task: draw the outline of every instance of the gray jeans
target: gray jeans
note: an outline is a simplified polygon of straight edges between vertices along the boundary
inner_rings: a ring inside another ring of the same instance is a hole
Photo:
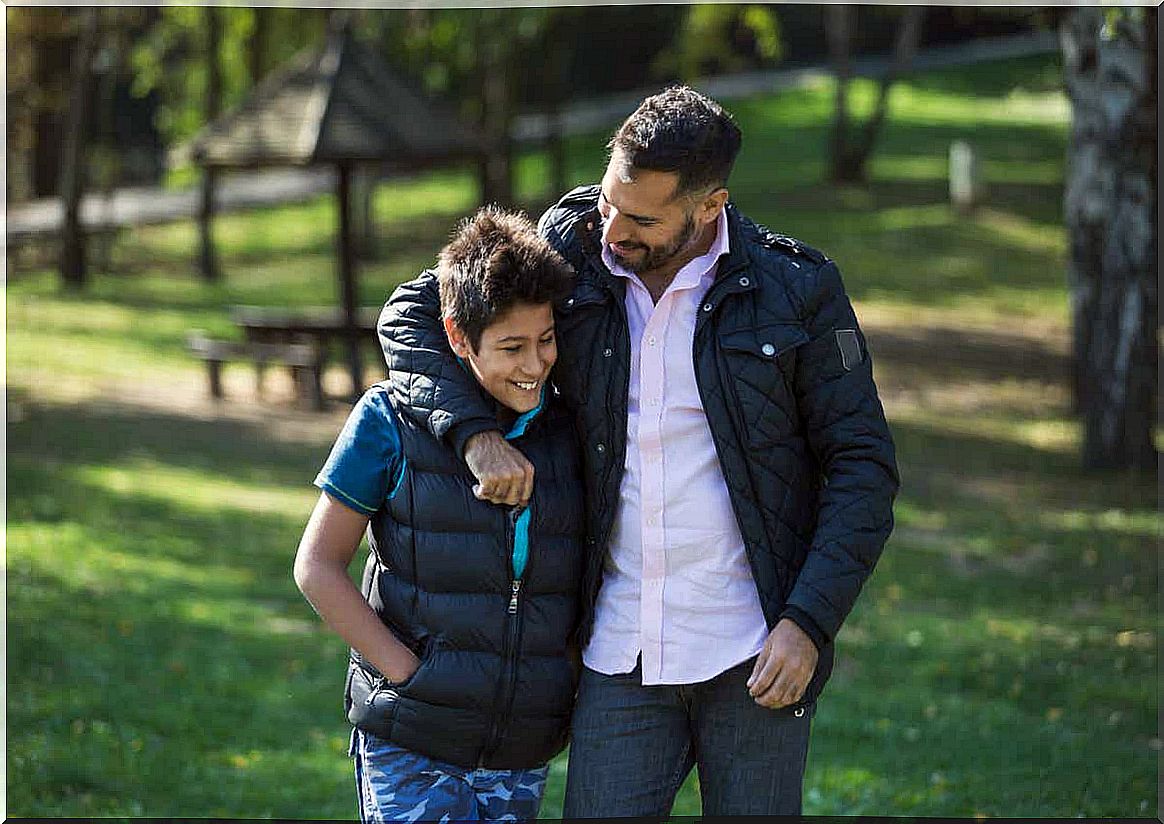
[[[708,681],[690,685],[642,686],[639,665],[629,674],[608,676],[584,668],[574,713],[563,818],[668,816],[675,797],[693,765],[698,767],[703,815],[799,815],[811,720],[815,707],[792,710],[768,710],[756,704],[744,686],[756,659],[750,659]]]

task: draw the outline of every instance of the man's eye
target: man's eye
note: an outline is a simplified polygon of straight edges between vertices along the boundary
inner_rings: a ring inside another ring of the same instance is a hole
[[[518,345],[510,346],[502,347],[502,351],[514,353],[518,352],[522,348]]]
[[[550,335],[540,340],[541,345],[548,345],[554,342],[554,335]]]

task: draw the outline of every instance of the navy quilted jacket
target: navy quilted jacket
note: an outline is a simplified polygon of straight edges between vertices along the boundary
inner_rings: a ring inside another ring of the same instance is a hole
[[[693,353],[697,382],[768,626],[788,616],[810,635],[821,652],[817,670],[800,704],[814,701],[831,672],[834,639],[876,562],[893,527],[892,506],[899,484],[893,444],[873,380],[869,354],[835,264],[814,249],[751,222],[728,204],[729,249],[697,317]],[[541,217],[538,231],[572,264],[578,276],[573,294],[555,310],[560,352],[553,376],[568,406],[572,406],[582,450],[586,490],[588,560],[584,577],[580,640],[584,643],[591,629],[606,543],[615,517],[625,456],[630,352],[622,281],[610,274],[601,259],[597,185],[571,191]],[[468,436],[496,426],[457,371],[441,332],[435,275],[398,289],[383,309],[379,331],[393,386],[425,426],[461,451]]]

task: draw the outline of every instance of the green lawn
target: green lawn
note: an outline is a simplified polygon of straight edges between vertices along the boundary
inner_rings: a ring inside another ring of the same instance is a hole
[[[898,88],[868,186],[835,190],[820,185],[830,97],[823,87],[732,104],[746,138],[731,191],[746,214],[825,250],[838,261],[869,335],[904,478],[894,537],[839,641],[839,664],[818,711],[805,786],[805,812],[819,815],[1150,816],[1158,806],[1157,654],[1160,517],[1152,481],[1081,474],[1062,358],[1068,323],[1060,210],[1067,113],[1053,57],[926,74]],[[277,401],[254,402],[248,368],[226,370],[234,400],[218,411],[205,400],[204,375],[182,348],[188,328],[233,335],[226,308],[235,303],[309,305],[336,301],[332,203],[321,200],[224,217],[218,225],[227,278],[217,286],[202,285],[192,269],[195,226],[185,223],[127,231],[84,296],[62,294],[51,272],[20,272],[7,281],[8,470],[7,475],[8,810],[14,816],[353,817],[355,812],[340,702],[344,647],[323,629],[290,580],[291,557],[316,493],[310,483],[345,415],[340,401],[324,416],[298,412]],[[393,285],[429,262],[456,219],[474,206],[471,173],[453,171],[382,187],[375,202],[385,256],[361,270],[361,302],[378,305]],[[946,206],[945,160],[950,140],[973,141],[985,161],[989,207],[968,219]],[[602,136],[570,142],[571,175],[581,183],[602,173]],[[532,210],[545,204],[545,159],[532,155],[521,160],[519,190]],[[554,761],[543,816],[560,815],[566,755]],[[675,814],[699,813],[693,778],[676,801]],[[853,105],[868,109],[873,87],[863,82]]]

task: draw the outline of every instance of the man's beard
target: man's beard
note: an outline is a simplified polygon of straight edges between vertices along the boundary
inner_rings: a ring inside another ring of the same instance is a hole
[[[624,257],[611,250],[615,259],[622,267],[635,274],[640,274],[653,271],[661,267],[677,255],[683,253],[690,245],[696,233],[696,228],[693,212],[688,212],[685,216],[685,221],[683,226],[673,238],[665,244],[660,246],[639,246],[646,252],[638,263]]]

